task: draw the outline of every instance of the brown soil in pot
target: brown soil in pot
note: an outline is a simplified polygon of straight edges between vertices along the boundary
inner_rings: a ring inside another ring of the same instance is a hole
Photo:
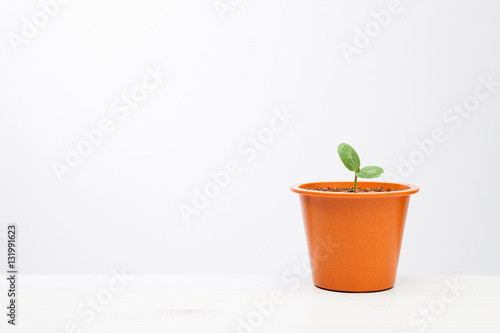
[[[354,192],[353,190],[353,186],[349,186],[351,187],[341,187],[343,188],[335,187],[324,187],[312,188],[308,188],[308,190],[322,191],[327,192]],[[390,188],[376,187],[371,187],[363,188],[358,186],[356,191],[361,193],[361,192],[365,193],[370,192],[390,192],[397,191]]]

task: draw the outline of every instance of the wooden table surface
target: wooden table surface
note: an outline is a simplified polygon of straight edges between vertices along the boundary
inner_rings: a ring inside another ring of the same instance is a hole
[[[241,333],[264,332],[381,332],[388,333],[456,332],[500,333],[500,276],[399,276],[393,289],[383,292],[358,294],[333,292],[318,289],[313,285],[309,275],[290,272],[281,277],[245,275],[124,275],[116,272],[109,275],[66,275],[50,276],[22,275],[18,277],[17,326],[7,325],[7,308],[2,306],[1,332],[59,333],[108,332],[163,332],[237,332]],[[7,281],[4,274],[0,282],[3,304],[7,304]]]

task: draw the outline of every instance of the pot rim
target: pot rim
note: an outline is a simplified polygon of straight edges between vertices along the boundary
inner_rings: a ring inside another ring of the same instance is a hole
[[[324,186],[327,184],[331,184],[326,186],[339,186],[334,184],[343,183],[341,184],[350,183],[352,187],[353,182],[345,181],[327,181],[323,182],[317,182],[301,183],[290,186],[291,191],[303,195],[334,197],[352,198],[383,197],[405,196],[417,193],[421,189],[414,185],[403,183],[381,182],[366,182],[362,181],[357,183],[359,185],[371,184],[368,186],[385,186],[396,185],[405,187],[407,188],[401,190],[388,192],[363,192],[359,193],[337,192],[328,192],[304,189],[304,187],[315,187]]]

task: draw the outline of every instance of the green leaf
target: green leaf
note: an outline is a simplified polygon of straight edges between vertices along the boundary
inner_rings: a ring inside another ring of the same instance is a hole
[[[340,145],[339,143],[337,150],[340,157],[343,163],[346,167],[348,169],[355,172],[359,171],[360,165],[360,160],[358,155],[356,151],[349,145],[345,143],[341,143]]]
[[[356,173],[356,176],[360,178],[370,179],[371,178],[376,178],[383,174],[384,170],[382,168],[375,166],[366,166],[368,167],[363,167],[360,171]]]

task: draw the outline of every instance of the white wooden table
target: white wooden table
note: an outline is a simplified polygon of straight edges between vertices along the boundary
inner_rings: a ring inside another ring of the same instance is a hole
[[[4,275],[1,280],[0,288],[3,297],[0,332],[60,333],[65,332],[145,332],[149,333],[162,332],[238,332],[242,333],[261,332],[382,332],[387,333],[456,332],[500,333],[500,276],[399,276],[395,288],[384,292],[359,294],[331,292],[315,288],[308,275],[288,274],[282,277],[223,275],[219,276],[137,275],[130,280],[107,276],[35,276],[19,275],[17,323],[15,327],[6,324],[7,282]]]

